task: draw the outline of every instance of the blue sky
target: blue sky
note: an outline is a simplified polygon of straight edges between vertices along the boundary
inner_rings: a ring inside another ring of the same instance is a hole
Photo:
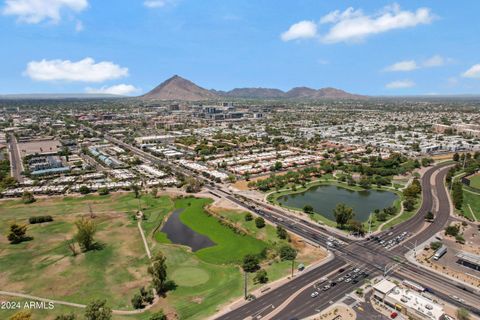
[[[443,94],[480,94],[480,42],[478,38],[480,1],[389,1],[251,0],[0,0],[0,37],[2,45],[0,52],[0,94],[15,93],[45,93],[108,92],[134,95],[146,92],[174,74],[178,74],[206,88],[227,90],[237,87],[273,87],[287,90],[296,86],[335,87],[356,93],[374,95]]]

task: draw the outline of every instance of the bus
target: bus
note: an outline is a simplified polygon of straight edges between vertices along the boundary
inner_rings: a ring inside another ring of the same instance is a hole
[[[435,253],[433,259],[437,261],[438,260],[447,252],[447,246],[446,248],[443,244],[442,247],[439,248]]]

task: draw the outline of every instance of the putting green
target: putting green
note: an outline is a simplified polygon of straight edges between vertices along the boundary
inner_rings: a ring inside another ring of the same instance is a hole
[[[176,284],[180,286],[184,286],[193,287],[205,283],[209,280],[210,276],[209,276],[208,272],[203,269],[192,267],[182,267],[176,269],[172,272],[170,277],[174,280]]]

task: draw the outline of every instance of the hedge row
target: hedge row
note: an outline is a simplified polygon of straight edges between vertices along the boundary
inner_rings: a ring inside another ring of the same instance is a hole
[[[52,216],[48,215],[46,216],[41,216],[31,217],[29,218],[29,222],[30,224],[34,224],[48,222],[54,221],[53,220]]]

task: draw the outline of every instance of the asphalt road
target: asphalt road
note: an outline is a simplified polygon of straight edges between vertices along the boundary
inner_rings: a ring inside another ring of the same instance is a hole
[[[18,148],[17,140],[13,133],[10,133],[9,138],[9,147],[10,159],[11,163],[10,164],[13,177],[19,182],[23,182],[23,178],[21,174],[22,170],[22,166],[21,159]]]
[[[341,283],[312,299],[309,295],[316,290],[313,285],[326,275],[347,264],[358,266],[368,271],[370,277],[383,274],[384,268],[398,262],[398,267],[391,272],[403,279],[410,279],[426,287],[433,287],[437,296],[450,303],[467,308],[473,313],[480,315],[480,294],[442,276],[425,270],[406,261],[403,256],[415,241],[419,244],[428,239],[444,228],[450,214],[450,204],[444,182],[450,164],[442,164],[431,168],[422,176],[423,202],[417,215],[390,230],[381,233],[380,237],[387,241],[406,231],[414,235],[398,246],[388,250],[370,240],[353,241],[345,237],[340,237],[328,230],[311,222],[286,216],[283,211],[255,200],[235,195],[219,186],[206,185],[212,194],[227,199],[256,214],[261,216],[275,224],[284,226],[287,230],[323,247],[329,236],[339,238],[345,243],[334,248],[335,258],[329,262],[304,274],[299,275],[285,285],[275,289],[248,303],[217,318],[220,319],[232,319],[261,318],[274,311],[295,293],[299,294],[280,311],[273,319],[290,319],[301,318],[312,315],[345,295],[360,284]],[[174,170],[184,174],[197,175],[194,173],[164,161],[139,149],[111,137],[107,137],[111,142],[116,143],[130,150],[139,156],[156,163],[174,166]],[[424,217],[429,210],[435,213],[435,221],[422,230],[425,224]],[[434,209],[434,192],[438,201],[437,211]],[[435,185],[431,184],[430,180],[436,171]],[[305,291],[297,292],[306,287]]]
[[[435,287],[436,295],[448,302],[465,307],[474,313],[480,314],[480,310],[476,308],[480,302],[479,293],[467,291],[464,287],[437,274],[422,269],[405,261],[402,256],[410,249],[406,246],[400,245],[389,251],[372,241],[346,241],[346,245],[335,248],[335,258],[332,262],[338,260],[345,261],[368,271],[370,277],[382,274],[385,267],[403,259],[403,262],[397,266],[402,272],[395,271],[395,275],[403,279],[410,279],[426,287]],[[423,200],[421,207],[417,215],[397,226],[380,234],[380,238],[388,240],[393,238],[405,231],[412,233],[421,232],[406,240],[406,242],[413,242],[417,239],[418,244],[430,238],[443,228],[448,219],[450,211],[450,202],[443,182],[448,170],[448,165],[440,165],[428,170],[422,178]],[[303,318],[314,314],[340,298],[360,285],[341,283],[315,298],[311,298],[310,294],[316,290],[313,284],[328,273],[322,270],[311,275],[317,275],[317,279],[311,282],[312,286],[301,293],[283,308],[273,319],[284,319]],[[225,315],[219,317],[218,319],[243,319],[266,314],[268,309],[262,309],[269,305],[277,306],[282,304],[291,291],[280,293],[284,287],[279,287],[275,293],[271,292]],[[256,213],[277,224],[281,224],[287,229],[311,241],[324,245],[328,235],[324,231],[299,221],[292,223],[284,215],[281,219],[272,210],[261,210],[255,209]],[[435,211],[435,221],[421,231],[425,223],[424,216],[429,211]],[[438,211],[433,210],[434,202],[433,189],[438,199]],[[431,185],[430,180],[435,171],[438,171],[434,186]],[[452,298],[453,295],[461,298],[464,302]],[[238,203],[234,197],[226,196],[231,200]]]

